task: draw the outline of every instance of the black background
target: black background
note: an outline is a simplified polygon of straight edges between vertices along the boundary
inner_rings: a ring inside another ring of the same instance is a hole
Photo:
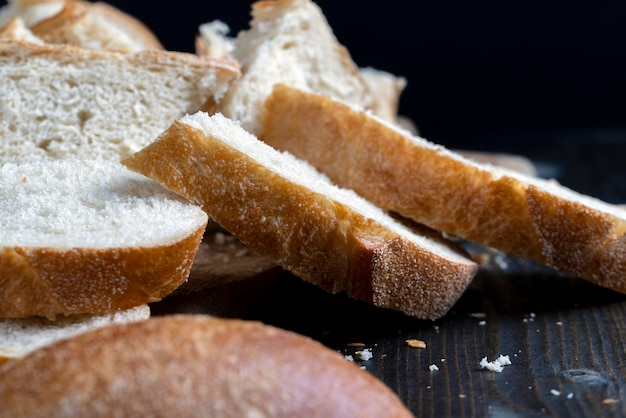
[[[423,136],[446,145],[480,148],[485,143],[505,138],[509,141],[544,141],[556,136],[563,138],[563,132],[577,132],[572,138],[585,138],[580,132],[603,130],[614,140],[622,140],[626,120],[626,1],[567,2],[503,1],[466,2],[462,1],[357,1],[317,0],[339,41],[347,46],[358,66],[371,66],[406,77],[408,84],[401,98],[400,112],[415,121]],[[249,25],[251,0],[153,2],[120,0],[108,2],[144,21],[152,29],[167,49],[192,52],[198,25],[216,19],[226,22],[234,34]]]

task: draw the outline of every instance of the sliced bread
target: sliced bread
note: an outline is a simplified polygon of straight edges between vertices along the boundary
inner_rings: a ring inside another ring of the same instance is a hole
[[[65,45],[38,44],[14,41],[0,41],[0,90],[4,93],[0,106],[0,163],[34,161],[46,159],[79,158],[119,160],[121,156],[132,153],[149,143],[175,120],[185,114],[199,109],[209,97],[218,98],[225,93],[231,80],[239,75],[239,67],[235,61],[167,51],[145,51],[130,53],[89,49]]]
[[[101,49],[109,49],[130,52],[155,49],[160,50],[164,49],[157,37],[145,24],[134,17],[115,7],[105,2],[94,2],[78,0],[66,0],[62,10],[55,14],[34,24],[30,28],[34,34],[49,43],[74,45],[86,48]]]
[[[232,119],[239,121],[244,129],[253,134],[257,134],[264,109],[263,104],[275,83],[280,82],[335,97],[368,108],[372,107],[373,99],[368,93],[367,86],[346,48],[339,43],[319,6],[310,0],[277,0],[273,1],[258,1],[252,4],[252,19],[248,30],[240,31],[235,38],[232,54],[242,67],[242,76],[232,84],[225,96],[217,105],[217,110]]]
[[[514,171],[476,162],[396,127],[359,108],[328,97],[285,86],[277,86],[266,104],[266,118],[261,139],[273,146],[306,160],[329,176],[331,180],[344,187],[350,188],[376,204],[435,229],[533,260],[559,270],[621,292],[626,292],[626,211],[618,207],[575,192],[554,182]]]
[[[156,182],[127,169],[118,162],[73,159],[27,163],[18,165],[8,163],[0,167],[0,243],[0,318],[15,318],[40,315],[54,320],[58,315],[112,312],[160,300],[186,280],[207,223],[207,216],[202,210]]]
[[[28,27],[42,20],[54,15],[63,9],[66,0],[9,0],[4,6],[0,7],[0,28],[13,18],[18,17],[23,20],[26,26]]]
[[[122,161],[128,167],[154,179],[202,206],[209,216],[257,253],[268,257],[303,280],[313,283],[331,293],[344,292],[350,296],[383,307],[398,310],[412,316],[431,319],[444,315],[461,295],[476,272],[477,265],[450,244],[425,234],[420,234],[397,222],[375,206],[348,190],[336,187],[306,163],[270,147],[221,114],[211,116],[199,111],[176,122],[153,143]]]
[[[148,305],[142,305],[128,309],[109,313],[73,315],[60,317],[53,321],[40,317],[14,318],[0,318],[0,364],[23,357],[36,350],[60,340],[70,338],[82,333],[113,324],[134,322],[149,319],[150,315],[150,309]]]
[[[189,315],[171,315],[128,324],[119,324],[97,329],[40,349],[21,359],[6,363],[0,370],[0,418],[107,417],[266,417],[281,418],[304,417],[360,417],[409,418],[413,416],[395,393],[368,372],[346,360],[338,353],[307,337],[257,322]]]

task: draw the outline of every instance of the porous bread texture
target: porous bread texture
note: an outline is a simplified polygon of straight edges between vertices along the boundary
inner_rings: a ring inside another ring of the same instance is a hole
[[[199,33],[196,38],[195,44],[196,52],[200,55],[205,55],[219,57],[232,57],[234,46],[234,39],[229,36],[230,30],[229,26],[224,22],[220,20],[216,20],[204,23],[199,26]]]
[[[32,25],[31,29],[34,34],[49,43],[74,45],[86,48],[99,49],[109,49],[127,52],[134,52],[153,49],[162,50],[163,46],[153,32],[139,20],[117,8],[103,2],[93,2],[78,0],[66,1],[62,10],[55,14]]]
[[[118,162],[105,162],[70,160],[33,162],[19,165],[8,163],[0,168],[0,243],[5,247],[105,248],[167,245],[180,241],[199,228],[207,221],[207,216],[200,208],[154,181],[128,169]]]
[[[463,292],[475,274],[477,266],[457,249],[430,236],[420,235],[395,221],[379,209],[350,191],[336,187],[306,163],[288,154],[278,152],[244,130],[236,123],[220,114],[211,117],[201,111],[177,121],[153,143],[122,161],[127,166],[155,179],[203,207],[208,215],[257,253],[270,258],[299,277],[333,293],[344,292],[353,297],[384,307],[399,310],[409,315],[432,319],[445,314]]]
[[[207,223],[207,215],[198,207],[150,179],[126,169],[119,162],[69,159],[28,163],[17,165],[8,163],[0,168],[0,288],[4,289],[0,297],[0,317],[17,318],[35,315],[55,319],[57,315],[110,312],[160,300],[186,280]]]
[[[42,43],[45,42],[32,33],[29,28],[25,25],[23,20],[19,17],[14,17],[7,22],[4,26],[0,27],[0,40],[9,40],[24,41],[34,43]]]
[[[372,99],[367,93],[365,84],[347,49],[339,43],[321,10],[315,3],[309,0],[277,0],[253,2],[250,28],[237,34],[232,54],[242,67],[242,76],[232,84],[222,100],[218,102],[217,110],[226,116],[240,122],[242,127],[253,134],[258,134],[264,109],[263,103],[272,90],[273,85],[278,82],[336,97],[366,108],[372,108]]]
[[[377,116],[389,122],[398,123],[399,98],[407,83],[406,79],[395,75],[386,71],[370,67],[362,67],[359,71],[369,96],[373,98],[370,109]]]
[[[301,417],[372,417],[409,418],[412,414],[393,391],[369,373],[346,360],[336,352],[307,337],[257,322],[187,315],[170,315],[124,325],[113,325],[82,334],[38,350],[23,358],[5,364],[0,370],[0,418],[80,416],[93,418],[117,416],[134,417],[262,417],[284,418]]]
[[[48,159],[81,158],[114,160],[140,149],[151,141],[177,118],[199,109],[209,97],[218,98],[227,90],[229,81],[239,75],[239,66],[233,61],[166,51],[145,51],[130,53],[89,49],[63,45],[42,45],[13,41],[0,41],[0,89],[3,93],[3,99],[0,103],[0,163],[9,161],[15,163]]]
[[[28,27],[59,12],[63,7],[66,1],[67,0],[35,0],[31,1],[17,0],[9,0],[8,3],[0,8],[0,27],[4,26],[10,20],[15,17],[20,17]]]
[[[115,324],[135,322],[148,319],[150,315],[150,309],[147,304],[124,310],[102,314],[94,314],[72,315],[58,318],[54,321],[39,317],[17,318],[0,318],[0,364],[6,361],[22,357],[40,348],[60,340],[73,337],[83,332],[94,330],[101,327]]]
[[[475,162],[432,142],[409,133],[345,102],[282,85],[277,87],[266,103],[266,119],[261,139],[278,149],[290,152],[321,170],[339,185],[352,189],[374,203],[432,228],[520,256],[529,258],[551,267],[621,292],[626,292],[626,210],[575,192],[554,182],[485,164]]]

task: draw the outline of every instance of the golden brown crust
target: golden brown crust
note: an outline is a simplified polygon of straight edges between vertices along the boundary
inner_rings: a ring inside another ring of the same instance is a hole
[[[307,160],[343,187],[351,188],[375,203],[436,229],[537,261],[621,292],[626,292],[626,223],[623,218],[593,208],[583,203],[563,198],[557,194],[529,184],[518,176],[506,174],[498,175],[487,166],[471,163],[440,147],[415,145],[408,136],[355,109],[322,96],[306,93],[284,86],[278,86],[268,100],[264,130],[260,138],[273,146]]]
[[[80,46],[86,41],[101,42],[104,47],[108,45],[113,49],[122,49],[130,52],[141,49],[164,49],[161,43],[150,29],[137,19],[106,3],[100,2],[89,2],[78,0],[74,1],[66,1],[64,7],[60,12],[33,25],[30,30],[35,34],[47,42],[61,44],[68,44]],[[131,49],[129,45],[125,46],[115,41],[115,36],[107,31],[112,30],[119,31],[119,34],[128,35],[138,47]],[[90,18],[94,18],[94,22],[104,19],[115,29],[110,28],[105,32],[100,32],[91,26]]]
[[[54,248],[3,248],[0,254],[0,286],[7,297],[0,298],[0,316],[6,318],[17,318],[29,316],[42,316],[53,319],[58,315],[111,312],[157,301],[169,294],[186,280],[204,231],[203,226],[179,242],[168,245],[145,247],[95,249],[91,248],[62,249]]]
[[[337,201],[281,177],[234,148],[181,122],[175,122],[157,141],[121,162],[126,166],[156,180],[199,205],[215,220],[258,254],[268,257],[299,277],[314,284],[331,293],[344,292],[353,297],[419,317],[432,319],[444,315],[462,293],[475,273],[476,265],[468,259],[445,259],[410,242]]]
[[[319,343],[303,336],[256,322],[180,315],[155,318],[133,324],[108,326],[41,349],[22,359],[5,364],[0,370],[0,417],[48,417],[69,416],[108,417],[112,416],[191,417],[201,416],[224,417],[258,416],[285,417],[412,417],[411,413],[390,389],[370,374]]]

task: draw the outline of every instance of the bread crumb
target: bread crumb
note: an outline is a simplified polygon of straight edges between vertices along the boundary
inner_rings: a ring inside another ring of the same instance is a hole
[[[464,394],[459,394],[458,397],[462,399],[467,397],[466,396],[465,394]]]
[[[486,313],[482,312],[478,312],[476,313],[470,313],[469,316],[475,318],[486,318]]]
[[[483,321],[480,321],[477,323],[481,326],[485,326],[486,325],[486,321],[482,320]]]
[[[408,345],[413,348],[426,348],[426,344],[424,341],[416,339],[407,339],[409,340],[405,340]]]
[[[434,365],[436,364],[432,364],[429,366],[429,370],[432,372],[433,371],[437,371],[439,370],[438,366]]]
[[[347,346],[350,347],[364,347],[365,345],[364,343],[352,342],[353,343],[348,343]]]
[[[345,359],[351,362],[354,362],[354,357],[351,355],[345,355],[345,357],[344,355]]]
[[[364,350],[356,351],[355,354],[361,360],[366,361],[370,360],[373,356],[372,353],[372,349],[362,349]]]
[[[486,356],[482,358],[479,364],[482,369],[486,369],[490,371],[497,372],[502,372],[504,366],[510,365],[512,364],[508,355],[500,355],[498,358],[491,362],[488,361]]]
[[[559,396],[561,393],[561,392],[555,389],[551,389],[550,392],[551,394],[555,396]]]
[[[566,399],[573,399],[574,395],[574,393],[568,393],[566,397],[568,398]]]
[[[619,402],[619,400],[611,398],[607,398],[602,401],[603,404],[614,404]]]

